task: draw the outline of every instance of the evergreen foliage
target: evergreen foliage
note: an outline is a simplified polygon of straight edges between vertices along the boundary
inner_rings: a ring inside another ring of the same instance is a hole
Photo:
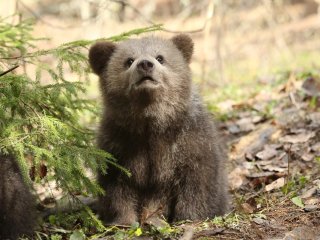
[[[41,169],[44,164],[48,170],[46,177],[55,179],[62,189],[69,192],[80,192],[84,194],[97,194],[102,192],[101,188],[86,175],[86,168],[95,172],[99,170],[106,172],[108,164],[118,165],[111,155],[95,147],[95,132],[84,124],[84,118],[95,118],[99,112],[96,102],[86,96],[86,84],[88,80],[89,67],[87,61],[87,53],[88,47],[93,41],[83,40],[66,43],[52,49],[43,50],[37,49],[36,44],[41,39],[37,39],[32,36],[33,21],[25,20],[15,25],[9,24],[0,19],[0,152],[14,155],[17,160],[25,178],[29,180],[29,172],[31,165],[35,170],[35,179],[39,181],[41,174]],[[156,25],[149,27],[135,30],[107,39],[111,41],[119,41],[138,34],[151,31],[159,30],[162,26]],[[35,72],[30,74],[24,68],[29,65],[35,65]],[[78,78],[77,82],[67,78],[65,72],[71,73]],[[46,63],[45,59],[50,59],[50,64]],[[10,70],[18,65],[17,70]]]

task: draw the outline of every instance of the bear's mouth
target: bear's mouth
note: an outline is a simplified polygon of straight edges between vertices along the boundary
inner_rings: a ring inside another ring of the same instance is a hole
[[[143,83],[149,82],[155,84],[156,84],[159,82],[157,81],[153,78],[150,76],[145,76],[141,78],[136,84],[139,85]]]

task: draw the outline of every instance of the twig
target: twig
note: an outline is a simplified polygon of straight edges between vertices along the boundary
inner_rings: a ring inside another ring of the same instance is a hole
[[[136,8],[130,4],[126,1],[122,0],[110,0],[110,1],[124,5],[130,8],[141,17],[148,23],[154,25],[156,25],[157,24],[148,18]],[[209,21],[211,20],[213,16],[211,15],[210,17],[206,18],[204,22],[202,27],[200,28],[188,31],[180,31],[172,30],[165,28],[161,29],[165,32],[174,33],[189,33],[189,34],[201,32],[205,29]]]
[[[203,40],[204,38],[203,47],[202,61],[201,76],[201,87],[202,89],[206,79],[207,68],[206,70],[208,55],[208,49],[210,49],[210,35],[211,31],[212,21],[210,21],[204,29],[204,35]],[[210,0],[206,14],[206,19],[212,19],[213,15],[215,11],[215,5],[214,0]]]
[[[290,92],[289,95],[291,101],[294,106],[295,106],[299,111],[300,107],[296,100],[293,92]]]
[[[224,68],[222,53],[222,49],[224,30],[224,26],[223,26],[226,14],[226,8],[223,4],[223,1],[221,1],[220,4],[220,19],[217,27],[216,38],[216,55],[218,68],[219,78],[221,82],[221,83],[225,83]]]
[[[45,20],[35,12],[29,7],[21,0],[18,0],[19,4],[32,14],[35,18],[42,22],[50,27],[56,28],[59,29],[64,29],[75,28],[78,27],[74,25],[64,26],[59,26],[52,24],[49,22]],[[130,4],[126,1],[122,0],[109,0],[112,2],[118,3],[122,5],[122,6],[126,6],[130,8],[141,17],[148,23],[156,26],[155,22],[154,22],[145,16],[135,7]],[[203,24],[203,26],[197,29],[186,31],[180,31],[172,30],[165,28],[162,29],[163,31],[171,33],[189,33],[189,34],[201,32],[205,29],[208,23],[211,20],[212,16],[210,19],[206,18]],[[91,18],[90,18],[82,20],[82,21],[86,21],[91,20]]]
[[[49,22],[40,17],[39,14],[38,14],[35,12],[29,7],[21,0],[16,1],[32,15],[41,22],[42,22],[50,27],[56,28],[59,29],[67,29],[76,27],[78,26],[59,26],[52,24]]]
[[[19,65],[15,65],[15,66],[0,74],[0,78],[1,77],[5,75],[19,67]]]
[[[289,180],[290,174],[290,165],[292,153],[291,150],[292,144],[290,144],[290,145],[286,151],[286,152],[288,156],[288,160],[287,169],[288,167],[286,182],[286,195],[288,191]]]
[[[279,50],[280,49],[284,49],[290,54],[291,54],[290,50],[287,44],[283,34],[281,31],[277,31],[277,22],[275,18],[275,14],[272,0],[263,0],[262,2],[265,7],[267,12],[266,15],[266,19],[270,29],[273,35],[274,39],[275,42]]]

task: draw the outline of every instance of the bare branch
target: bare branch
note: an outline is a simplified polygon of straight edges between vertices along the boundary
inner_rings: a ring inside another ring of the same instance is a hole
[[[124,0],[111,0],[109,1],[115,2],[121,4],[130,8],[141,17],[148,23],[154,25],[156,25],[157,24],[148,18],[141,12],[135,7],[126,1]],[[213,15],[212,15],[208,17],[207,17],[204,22],[202,27],[201,28],[188,31],[178,31],[165,28],[162,29],[163,31],[171,33],[191,33],[189,34],[195,33],[202,32],[206,27],[209,21],[212,19]]]
[[[19,65],[15,65],[15,66],[2,73],[0,73],[0,77],[4,76],[5,75],[19,67]]]

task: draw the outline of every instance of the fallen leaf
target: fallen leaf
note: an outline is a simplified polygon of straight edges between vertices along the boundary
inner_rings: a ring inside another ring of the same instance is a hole
[[[291,231],[286,233],[284,238],[282,239],[285,240],[316,240],[320,237],[318,233],[319,231],[319,229],[312,228],[307,226],[302,226],[296,228]]]
[[[305,200],[305,204],[308,205],[315,205],[320,203],[320,199],[318,198],[312,198]]]
[[[246,176],[248,177],[253,178],[257,178],[266,177],[273,176],[276,174],[273,172],[259,172],[257,173],[253,173],[249,175]]]
[[[249,152],[245,153],[245,156],[244,156],[246,160],[253,161],[255,160],[254,156]]]
[[[315,157],[313,154],[307,153],[305,153],[301,156],[302,160],[303,160],[308,162],[313,160]]]
[[[168,223],[158,216],[152,216],[148,218],[145,222],[147,224],[151,226],[153,226],[157,228],[164,228],[168,226]]]
[[[318,188],[316,186],[314,187],[313,187],[303,193],[301,196],[302,199],[308,198],[313,196],[316,192]]]
[[[304,205],[302,201],[301,197],[297,196],[291,199],[291,200],[295,205],[299,207],[304,208]]]
[[[320,188],[320,179],[317,179],[312,182],[315,184]]]
[[[265,120],[265,118],[261,116],[255,116],[252,118],[252,122],[256,124],[261,122]]]
[[[290,133],[295,134],[305,133],[308,131],[306,129],[297,127],[294,127],[290,128]]]
[[[249,173],[248,169],[247,169],[243,167],[236,167],[228,176],[228,178],[231,189],[237,189],[244,183],[246,179],[246,175],[250,174]]]
[[[315,211],[319,209],[319,206],[315,205],[306,205],[305,204],[304,209],[306,212],[310,212]]]
[[[320,142],[319,142],[315,144],[311,147],[311,149],[313,152],[320,153]]]
[[[305,132],[303,133],[302,133],[294,135],[287,135],[281,138],[280,139],[281,142],[291,143],[293,144],[298,143],[302,143],[306,142],[312,138],[316,135],[315,132]]]
[[[241,132],[248,132],[253,130],[254,128],[255,130],[255,125],[253,123],[252,118],[243,118],[239,120],[236,123],[238,126]]]
[[[276,172],[283,172],[287,171],[287,170],[286,166],[285,168],[272,165],[268,165],[260,167],[264,170]]]
[[[228,100],[218,103],[217,106],[222,112],[228,112],[232,110],[233,108],[234,103],[235,105],[235,101],[228,99]]]
[[[295,107],[290,108],[284,109],[283,109],[278,115],[276,118],[276,122],[278,125],[286,127],[291,124],[295,122],[299,122],[299,121],[303,120],[303,116],[300,111],[300,110]]]
[[[229,123],[231,124],[227,124],[227,128],[230,133],[232,134],[236,134],[241,132],[240,128],[234,123]]]
[[[198,239],[202,237],[206,237],[210,236],[211,237],[218,234],[223,232],[226,229],[224,228],[217,228],[213,229],[203,230],[194,234],[194,238],[191,239]]]
[[[261,218],[254,218],[252,219],[256,224],[263,225],[268,225],[269,223],[269,221]]]
[[[253,213],[255,208],[253,207],[248,203],[244,203],[242,204],[241,205],[242,209],[245,213],[249,214]]]
[[[234,145],[234,150],[231,154],[231,159],[237,159],[242,157],[247,153],[252,153],[254,154],[260,150],[264,148],[263,147],[269,140],[275,132],[276,128],[272,126],[270,126],[270,123],[266,123],[259,126],[259,129],[252,132],[247,135],[242,137],[238,143]]]
[[[256,155],[256,157],[262,160],[268,160],[276,156],[278,152],[278,151],[272,148],[268,147],[266,148],[262,151],[258,152]]]
[[[180,240],[192,240],[193,238],[194,233],[194,229],[192,227],[188,226],[187,225],[184,229],[184,233],[183,234],[179,239]]]
[[[260,161],[256,161],[255,164],[259,166],[263,166],[270,165],[273,163],[273,160],[262,160]]]
[[[312,122],[314,124],[320,124],[320,112],[312,112],[314,113],[310,113],[308,117],[309,117],[309,118]]]
[[[285,181],[284,177],[282,177],[265,186],[265,190],[269,192],[270,191],[276,189],[278,189],[284,186],[285,185]]]
[[[302,87],[302,89],[307,95],[312,96],[320,96],[320,78],[313,77],[309,77],[303,82]]]

